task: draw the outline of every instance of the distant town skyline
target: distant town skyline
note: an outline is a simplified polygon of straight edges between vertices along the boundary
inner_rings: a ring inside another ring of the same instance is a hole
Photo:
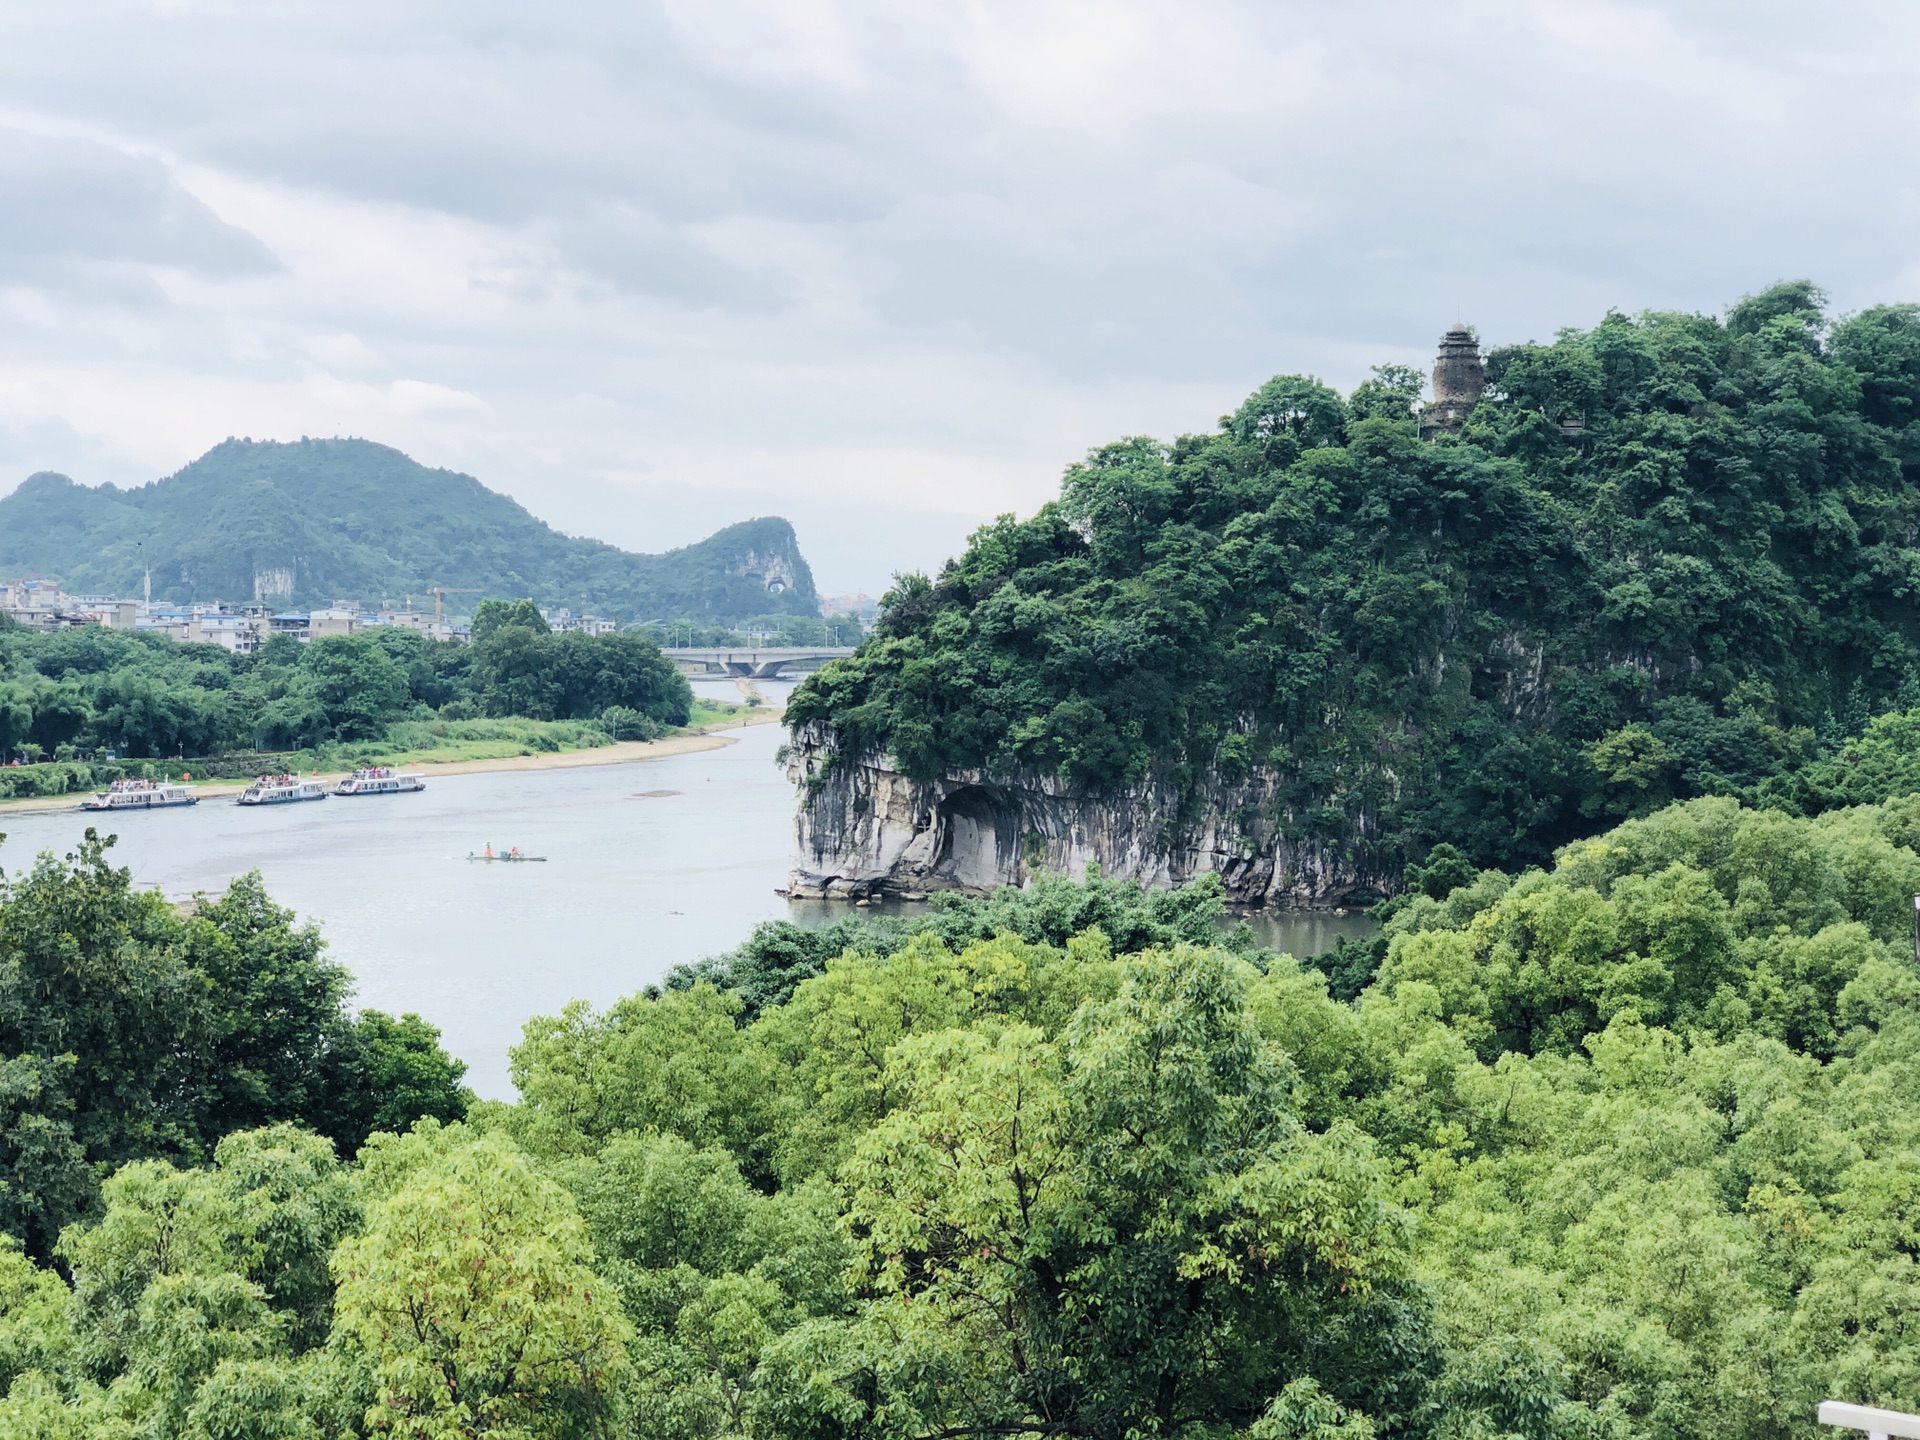
[[[1714,311],[1783,277],[1812,277],[1843,310],[1920,297],[1920,161],[1911,153],[1920,11],[1889,4],[1621,4],[989,3],[922,10],[829,0],[671,0],[538,11],[488,0],[288,7],[77,2],[0,14],[0,494],[39,469],[130,485],[167,475],[227,436],[365,435],[509,493],[553,526],[643,552],[679,547],[749,515],[786,515],[826,592],[881,592],[894,569],[933,568],[995,512],[1032,512],[1086,448],[1125,435],[1203,430],[1273,372],[1299,369],[1347,389],[1381,361],[1429,367],[1441,331],[1463,318],[1497,344],[1648,307]]]

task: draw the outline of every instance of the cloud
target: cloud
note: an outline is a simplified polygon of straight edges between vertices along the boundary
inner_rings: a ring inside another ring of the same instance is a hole
[[[554,220],[547,231],[557,252],[588,279],[644,295],[674,299],[688,305],[758,308],[776,305],[790,297],[791,287],[776,268],[738,264],[726,258],[696,229],[674,224],[633,204],[594,200],[577,213]]]
[[[111,279],[129,267],[162,266],[216,278],[261,274],[278,268],[274,256],[256,238],[218,218],[203,202],[182,188],[161,162],[90,140],[37,134],[0,125],[0,233],[0,281],[54,279],[66,283],[91,274],[111,293],[144,300],[156,294],[149,285]]]
[[[368,434],[476,474],[569,529],[658,550],[750,513],[789,513],[830,588],[876,588],[894,568],[936,565],[976,521],[1047,498],[1064,463],[1115,434],[1200,429],[1276,370],[1307,370],[1348,386],[1384,359],[1422,363],[1456,314],[1496,341],[1546,336],[1621,307],[1717,308],[1786,274],[1818,278],[1844,307],[1913,296],[1920,254],[1913,8],[1836,0],[1816,28],[1784,0],[1356,0],[1336,7],[1303,0],[988,0],[918,8],[871,0],[596,0],[540,10],[506,0],[349,0],[318,7],[213,0],[144,8],[76,0],[0,10],[0,426],[19,473],[49,464],[91,479],[150,479],[226,435]]]

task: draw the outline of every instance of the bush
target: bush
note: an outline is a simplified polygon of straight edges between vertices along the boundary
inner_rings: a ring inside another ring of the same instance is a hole
[[[664,727],[643,712],[624,706],[610,706],[600,712],[597,721],[599,728],[616,741],[648,741],[658,738],[664,731]]]
[[[76,762],[0,767],[0,799],[37,798],[79,793],[93,787],[95,782],[91,767]]]

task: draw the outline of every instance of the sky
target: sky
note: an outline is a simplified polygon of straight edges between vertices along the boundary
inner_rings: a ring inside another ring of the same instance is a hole
[[[1052,0],[577,0],[553,6],[483,0],[171,0],[142,4],[0,5],[0,493],[42,468],[92,483],[138,484],[172,472],[227,436],[361,435],[479,478],[563,530],[657,552],[755,514],[792,519],[823,592],[881,591],[895,571],[937,567],[980,522],[1048,500],[1066,464],[1109,439],[1206,430],[1272,373],[1309,372],[1347,390],[1379,362],[1429,363],[1440,331],[1464,318],[1491,344],[1527,340],[1652,306],[1714,312],[1780,278],[1812,277],[1841,311],[1920,296],[1920,5],[1750,1],[1686,4]]]

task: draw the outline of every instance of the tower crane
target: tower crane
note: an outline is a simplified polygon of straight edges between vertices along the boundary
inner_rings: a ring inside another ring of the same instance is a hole
[[[461,594],[474,594],[483,593],[480,588],[439,587],[430,587],[429,593],[435,597],[435,615],[436,621],[442,617],[442,597],[446,595]]]

